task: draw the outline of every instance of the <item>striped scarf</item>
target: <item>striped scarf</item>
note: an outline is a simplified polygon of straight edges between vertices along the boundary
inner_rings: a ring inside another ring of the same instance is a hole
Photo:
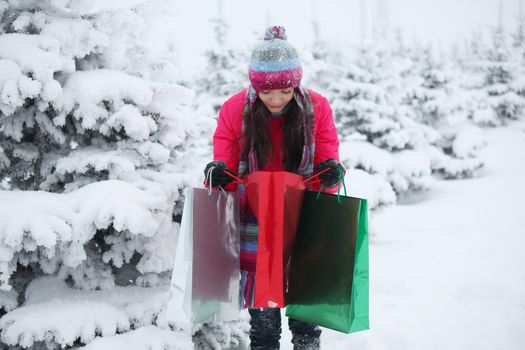
[[[238,190],[240,197],[240,203],[241,213],[240,217],[241,227],[240,231],[241,287],[243,306],[246,308],[253,307],[256,263],[259,226],[257,220],[248,203],[245,186],[239,183]],[[315,145],[307,136],[307,119],[311,119],[311,125],[314,126],[314,112],[310,96],[307,90],[301,87],[295,89],[294,98],[305,113],[304,129],[304,143],[301,163],[296,173],[304,177],[308,177],[313,174],[313,170],[315,150]],[[257,161],[252,143],[249,153],[243,152],[239,164],[239,177],[260,170]],[[257,94],[254,88],[250,86],[247,90],[244,113],[248,113],[257,98]],[[301,94],[304,98],[304,105],[298,95]],[[241,131],[245,130],[244,118]]]

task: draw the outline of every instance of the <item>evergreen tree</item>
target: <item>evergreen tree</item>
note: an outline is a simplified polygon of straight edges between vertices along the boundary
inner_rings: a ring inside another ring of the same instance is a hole
[[[514,31],[511,35],[512,41],[512,49],[511,53],[512,61],[515,65],[516,73],[516,78],[513,84],[513,90],[521,97],[525,98],[525,27],[525,16],[522,9],[520,1],[520,10],[519,14],[516,18],[516,26]]]
[[[517,119],[523,116],[525,105],[525,101],[523,93],[523,83],[521,80],[523,73],[523,66],[521,60],[512,55],[512,51],[508,44],[507,37],[503,27],[501,24],[491,30],[491,39],[490,46],[477,58],[475,57],[467,63],[467,68],[473,74],[481,75],[482,79],[474,87],[473,93],[476,98],[476,107],[472,112],[472,118],[475,123],[482,125],[496,126],[508,123],[508,121]]]
[[[483,144],[475,136],[468,152],[461,148],[451,146],[458,140],[464,139],[463,133],[474,135],[473,126],[468,122],[469,112],[469,92],[461,86],[463,77],[459,65],[455,65],[453,57],[436,54],[431,46],[427,47],[418,47],[413,54],[417,59],[412,59],[415,63],[413,71],[417,76],[415,80],[418,84],[412,84],[403,92],[402,105],[410,107],[413,113],[413,118],[419,122],[436,130],[438,137],[432,142],[427,145],[431,160],[432,172],[440,174],[447,178],[457,178],[472,177],[483,164],[477,156],[477,151]]]
[[[492,34],[493,44],[491,49],[487,54],[487,60],[486,89],[491,106],[495,114],[500,121],[504,123],[508,120],[512,119],[516,119],[522,115],[525,104],[525,100],[515,93],[512,84],[516,80],[519,69],[517,62],[512,62],[510,51],[507,45],[505,34],[501,26],[495,29]]]
[[[444,60],[438,60],[433,52],[431,46],[421,53],[420,65],[418,74],[421,79],[420,85],[415,88],[405,97],[405,101],[415,110],[417,120],[425,124],[436,128],[449,123],[447,119],[461,111],[460,101],[454,98],[454,94],[452,93],[455,89],[453,78],[453,73]]]
[[[246,52],[237,50],[231,47],[227,38],[228,34],[228,25],[222,17],[222,3],[219,1],[219,15],[211,20],[213,26],[215,37],[215,46],[204,53],[206,61],[206,66],[196,84],[198,113],[212,116],[216,116],[221,106],[230,95],[246,87],[248,83],[248,79],[247,75],[248,69],[248,58]]]
[[[302,83],[305,87],[313,89],[323,94],[327,93],[329,85],[340,76],[341,58],[342,53],[340,48],[335,48],[326,41],[321,38],[321,28],[318,21],[317,4],[316,0],[311,0],[312,25],[313,39],[310,48],[304,50],[300,50],[299,54],[303,67],[304,65]]]
[[[404,68],[392,53],[391,44],[378,40],[361,46],[353,60],[347,63],[345,74],[331,85],[330,94],[333,98],[332,105],[338,129],[343,136],[343,140],[360,139],[390,153],[392,157],[399,159],[395,162],[391,162],[392,167],[373,169],[363,165],[363,169],[373,173],[382,172],[398,194],[425,189],[429,186],[430,167],[424,161],[414,161],[413,152],[436,137],[432,129],[418,123],[409,116],[406,109],[402,109],[397,102],[397,95],[403,84],[399,70]],[[361,165],[354,164],[358,169]]]
[[[193,99],[193,91],[173,83],[178,77],[166,77],[170,71],[168,62],[157,62],[142,44],[144,24],[141,14],[144,5],[93,11],[91,1],[85,0],[65,3],[52,0],[38,1],[0,1],[0,185],[0,206],[4,211],[0,217],[0,300],[0,307],[8,312],[23,302],[25,285],[39,275],[54,275],[74,287],[86,289],[104,289],[119,285],[135,284],[145,286],[167,283],[172,266],[177,225],[172,218],[180,216],[182,187],[196,181],[195,164],[199,162],[188,150],[188,139],[206,129],[207,121],[191,118],[187,107]],[[164,69],[164,81],[153,81],[160,74]]]
[[[520,0],[519,7],[519,13],[516,17],[516,23],[514,31],[511,34],[513,52],[515,59],[523,65],[525,62],[525,16],[523,12],[522,4]]]
[[[330,86],[335,118],[348,148],[354,147],[359,151],[365,152],[367,156],[349,153],[351,158],[348,162],[351,166],[363,169],[373,174],[378,172],[389,182],[399,196],[412,192],[429,188],[431,172],[442,174],[447,178],[452,178],[473,176],[482,163],[469,151],[468,159],[455,155],[451,146],[461,128],[452,131],[449,126],[459,124],[467,118],[468,112],[463,105],[460,89],[452,78],[454,74],[451,68],[448,74],[446,64],[438,64],[415,45],[412,49],[407,49],[399,35],[395,41],[388,42],[377,40],[372,44],[361,47],[355,58],[348,64],[346,74]],[[366,147],[351,142],[356,139],[374,145]],[[373,151],[373,147],[379,148],[387,153]],[[477,143],[470,148],[478,148],[481,146]]]

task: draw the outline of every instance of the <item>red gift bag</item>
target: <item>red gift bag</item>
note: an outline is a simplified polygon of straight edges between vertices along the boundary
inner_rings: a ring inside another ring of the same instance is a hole
[[[246,192],[248,201],[259,225],[258,242],[256,266],[254,299],[253,307],[267,308],[272,307],[283,308],[285,304],[284,296],[286,276],[290,257],[299,221],[301,206],[305,190],[302,176],[287,172],[269,172],[260,171],[249,174],[246,178]]]

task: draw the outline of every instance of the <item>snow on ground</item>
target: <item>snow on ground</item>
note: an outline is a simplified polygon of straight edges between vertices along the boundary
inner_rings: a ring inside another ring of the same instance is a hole
[[[160,350],[171,349],[175,350],[180,349],[191,349],[192,345],[191,340],[180,333],[152,326],[146,326],[127,333],[103,338],[98,338],[93,341],[84,347],[78,348],[85,350],[105,350],[128,349],[137,349]]]
[[[324,329],[322,337],[322,348],[333,350],[343,349],[404,350],[417,349],[456,350],[523,349],[525,345],[525,218],[523,214],[523,200],[525,191],[525,122],[505,128],[487,130],[488,147],[481,153],[486,166],[479,178],[453,181],[436,181],[425,198],[407,205],[398,205],[375,215],[371,220],[370,255],[370,330],[348,335]],[[287,322],[283,321],[283,335],[280,349],[292,349]]]
[[[487,130],[487,146],[481,154],[486,166],[478,179],[435,181],[427,195],[407,199],[402,204],[382,210],[371,218],[370,249],[370,330],[349,335],[325,329],[322,336],[322,349],[337,350],[361,349],[366,350],[492,350],[521,350],[525,345],[525,276],[525,236],[522,200],[525,194],[525,123],[514,124],[510,127]],[[14,342],[23,335],[26,345],[46,338],[48,330],[65,320],[70,320],[63,333],[55,334],[58,342],[71,344],[80,334],[87,344],[86,349],[135,348],[140,349],[191,348],[191,341],[188,332],[170,332],[160,315],[167,290],[158,287],[153,294],[144,295],[139,288],[119,290],[110,293],[99,291],[74,291],[50,278],[42,278],[32,283],[26,294],[27,301],[25,306],[4,316],[4,341],[10,339]],[[284,316],[281,349],[292,349],[290,333]],[[243,327],[239,332],[241,350],[247,348],[249,341]],[[108,315],[103,323],[94,322],[93,312]],[[158,314],[161,327],[149,326]],[[96,339],[97,331],[107,337]],[[247,314],[244,310],[242,319],[247,322]],[[80,309],[68,308],[67,302]],[[56,300],[57,295],[62,297],[62,303]],[[115,334],[120,329],[127,333]]]

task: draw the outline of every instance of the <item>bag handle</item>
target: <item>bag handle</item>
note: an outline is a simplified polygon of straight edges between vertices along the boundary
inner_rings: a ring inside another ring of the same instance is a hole
[[[331,169],[332,168],[327,168],[319,172],[314,174],[310,177],[304,180],[303,179],[303,183],[305,183],[311,180],[312,179],[317,177],[317,179],[319,175]],[[318,178],[317,181],[311,182],[314,183],[320,181]]]
[[[235,180],[236,180],[236,184],[237,183],[245,184],[245,181],[233,174],[225,170],[223,170],[223,172],[231,177]]]
[[[344,194],[345,198],[347,196],[347,192],[344,177],[344,173],[341,168],[338,168],[339,178],[338,186],[337,199],[338,203],[341,204],[340,196],[341,184],[344,189]],[[316,197],[316,201],[317,200],[321,197],[320,196],[321,191],[325,192],[326,190],[326,186],[322,185],[321,185]],[[330,168],[326,169],[325,170],[325,171],[329,169]]]
[[[208,195],[211,196],[213,189],[211,172],[217,167],[212,165],[206,174],[205,181],[206,188],[208,189]],[[245,181],[244,181],[233,174],[225,170],[222,170],[223,172],[231,177],[235,180],[236,180],[236,183],[241,183],[245,184]],[[221,187],[223,186],[218,186],[219,189],[225,193],[227,192]]]
[[[340,195],[341,183],[345,191],[344,192],[345,196],[347,196],[346,185],[345,186],[344,175],[342,169],[338,168],[339,175],[338,190],[338,202],[341,203],[340,199]],[[302,181],[306,184],[308,181],[312,181],[309,183],[312,184],[320,182],[319,175],[331,169],[332,168],[327,168],[314,174],[308,178]],[[211,167],[207,174],[206,178],[206,182],[209,183],[209,194],[211,195],[212,182],[211,173],[215,167]],[[237,183],[242,184],[247,184],[244,180],[240,178],[228,171],[223,170],[223,172],[233,178]],[[325,192],[327,186],[321,185],[317,197],[318,200],[321,191]]]

